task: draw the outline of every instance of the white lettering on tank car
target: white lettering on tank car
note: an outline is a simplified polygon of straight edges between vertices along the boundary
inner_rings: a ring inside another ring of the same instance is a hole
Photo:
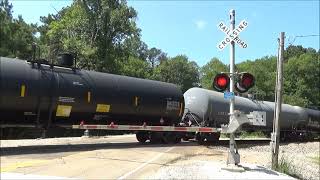
[[[83,86],[83,84],[79,82],[73,82],[73,85]]]
[[[58,101],[61,102],[71,103],[75,102],[75,98],[71,97],[59,97]]]
[[[167,105],[166,109],[169,110],[179,110],[180,109],[179,106],[179,102],[177,101],[167,101]]]

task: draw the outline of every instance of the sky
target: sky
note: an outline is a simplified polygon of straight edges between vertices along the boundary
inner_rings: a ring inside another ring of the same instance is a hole
[[[296,1],[282,1],[278,0],[270,1],[188,1],[128,1],[128,5],[133,7],[138,12],[137,25],[141,30],[142,40],[147,44],[149,48],[156,47],[167,53],[171,57],[182,54],[187,56],[191,60],[202,66],[209,62],[213,57],[217,57],[226,64],[229,64],[230,50],[228,45],[223,51],[219,51],[216,46],[224,39],[225,35],[217,26],[221,21],[225,24],[229,26],[229,10],[233,8],[236,12],[236,28],[242,19],[248,21],[248,27],[240,33],[239,38],[248,44],[247,48],[241,48],[236,44],[235,57],[237,63],[247,60],[254,60],[266,56],[277,55],[278,41],[281,32],[285,32],[286,37],[285,42],[285,47],[290,44],[313,48],[319,51],[319,36],[301,37],[296,36],[320,35],[319,17],[320,1]],[[14,17],[21,15],[27,23],[40,23],[40,16],[45,16],[51,13],[55,13],[63,7],[70,5],[72,1],[57,0],[53,1],[45,0],[38,0],[34,1],[24,0],[9,1],[13,4],[13,13]]]

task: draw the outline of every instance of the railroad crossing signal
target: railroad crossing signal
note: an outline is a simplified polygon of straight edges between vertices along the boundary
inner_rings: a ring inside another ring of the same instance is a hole
[[[244,20],[242,20],[238,26],[231,32],[231,29],[226,25],[222,22],[221,21],[218,25],[218,28],[227,35],[217,46],[218,50],[221,51],[232,41],[236,42],[241,48],[247,48],[247,44],[246,42],[242,40],[238,37],[241,32],[248,26],[248,22]]]
[[[219,73],[221,74],[217,74],[214,79],[213,84],[213,88],[219,92],[223,92],[224,91],[229,87],[230,81],[229,77],[228,75],[224,73]]]
[[[236,82],[234,85],[235,90],[240,93],[244,93],[248,91],[249,89],[253,87],[255,83],[255,79],[253,75],[249,73],[245,72],[245,73],[236,74],[235,79],[236,77]],[[221,92],[225,91],[228,88],[230,84],[230,78],[228,74],[224,73],[221,73],[216,75],[213,81],[213,87],[216,91]]]
[[[235,89],[240,93],[242,93],[247,92],[250,88],[254,86],[255,83],[255,79],[253,75],[249,73],[242,73],[239,78],[239,79],[235,85]]]

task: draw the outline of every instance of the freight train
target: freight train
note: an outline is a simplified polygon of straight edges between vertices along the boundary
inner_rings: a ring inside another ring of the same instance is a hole
[[[71,125],[83,123],[90,124],[108,124],[113,123],[126,125],[139,125],[146,124],[150,126],[185,126],[220,127],[228,122],[228,101],[224,100],[222,93],[196,88],[191,88],[183,94],[179,87],[174,84],[104,73],[79,69],[75,67],[73,57],[69,54],[62,54],[59,58],[58,65],[51,64],[44,60],[30,61],[1,57],[0,66],[0,120],[1,128],[10,127],[34,127],[46,130],[57,127],[69,128]],[[320,112],[313,110],[283,104],[282,122],[281,127],[286,133],[301,130],[308,132],[312,130],[319,130],[319,122]],[[266,131],[272,130],[272,123],[274,103],[256,101],[236,96],[236,109],[246,112],[257,110],[267,112],[267,124]],[[143,142],[150,140],[150,142],[179,142],[182,137],[186,140],[193,137],[195,133],[161,132],[154,132],[138,131],[136,135],[138,141]],[[219,133],[196,133],[196,139],[200,141],[215,141],[219,139]]]
[[[199,88],[191,88],[184,93],[185,105],[186,112],[184,116],[184,121],[191,121],[191,124],[199,124],[202,126],[217,127],[221,127],[221,125],[228,124],[229,115],[229,101],[225,99],[223,93]],[[282,109],[280,117],[281,137],[283,140],[293,138],[305,138],[312,137],[314,133],[320,133],[320,111],[286,104],[282,104]],[[241,129],[249,131],[260,130],[270,135],[273,129],[273,125],[275,102],[261,101],[235,96],[235,109],[248,114],[253,111],[262,111],[266,112],[266,126],[253,126],[243,125]],[[201,138],[205,138],[205,133]]]
[[[173,84],[105,73],[101,73],[97,72],[78,69],[73,66],[73,57],[68,54],[63,54],[59,59],[59,65],[57,66],[44,61],[26,61],[15,59],[1,57],[0,66],[0,120],[1,126],[12,127],[28,127],[32,126],[40,128],[49,129],[53,127],[66,127],[83,122],[87,124],[108,124],[112,121],[118,124],[140,124],[145,121],[148,125],[164,125],[171,126],[179,123],[182,117],[184,108],[184,101],[182,92],[177,86]],[[153,139],[159,139],[154,132]],[[138,136],[146,136],[142,132]]]

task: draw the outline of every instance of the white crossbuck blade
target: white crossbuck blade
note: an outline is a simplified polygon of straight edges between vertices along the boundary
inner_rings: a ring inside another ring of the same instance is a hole
[[[227,35],[217,46],[217,48],[221,51],[230,43],[233,41],[237,43],[241,48],[245,48],[247,47],[247,43],[246,43],[238,37],[241,32],[248,26],[248,22],[244,20],[242,20],[239,25],[238,25],[236,29],[234,29],[231,33],[231,29],[226,25],[222,22],[221,22],[217,25],[219,29]]]

